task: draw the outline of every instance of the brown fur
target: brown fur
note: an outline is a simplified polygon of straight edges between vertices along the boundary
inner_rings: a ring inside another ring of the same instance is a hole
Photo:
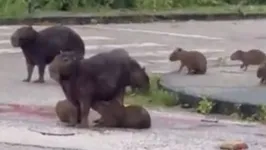
[[[266,84],[265,80],[266,82],[265,78],[266,80],[266,61],[263,61],[259,66],[257,70],[257,77],[260,78],[260,83],[262,84]]]
[[[131,105],[126,107],[117,101],[109,101],[107,102],[101,102],[94,106],[94,109],[102,115],[100,119],[95,121],[96,125],[94,126],[103,127],[111,127],[128,128],[141,129],[150,128],[151,126],[151,118],[147,110],[144,108],[140,106],[136,105]]]
[[[58,117],[60,121],[65,122],[63,123],[77,122],[77,110],[76,108],[70,101],[66,100],[62,100],[58,101],[55,107],[55,109],[57,116]]]
[[[207,61],[205,56],[201,53],[197,51],[188,51],[184,50],[181,48],[177,48],[170,54],[169,59],[171,61],[176,61],[180,60],[181,61],[181,65],[178,71],[180,73],[184,66],[186,66],[188,70],[188,74],[205,74],[207,70]]]
[[[240,68],[244,68],[244,71],[246,71],[249,65],[258,65],[262,63],[265,59],[266,57],[265,53],[257,49],[252,49],[246,52],[241,50],[239,50],[235,51],[230,57],[231,60],[238,60],[242,62],[242,66],[241,64]]]

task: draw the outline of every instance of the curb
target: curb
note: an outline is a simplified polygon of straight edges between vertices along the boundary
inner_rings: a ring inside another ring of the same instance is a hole
[[[244,119],[250,117],[256,117],[253,119],[257,120],[259,116],[256,115],[259,113],[261,112],[260,105],[258,105],[247,103],[236,103],[227,101],[223,99],[218,99],[214,97],[208,97],[208,100],[212,101],[214,104],[210,112],[210,114],[214,114],[231,115],[235,113],[239,115],[239,117],[243,118]],[[161,81],[157,82],[159,88],[175,95],[175,99],[181,106],[181,107],[186,109],[189,108],[197,108],[201,99],[200,95],[195,96],[195,94],[185,92],[181,90],[177,91],[176,91],[165,85]]]
[[[67,25],[81,24],[79,25],[86,24],[99,24],[120,23],[144,23],[160,21],[177,21],[200,20],[206,21],[219,20],[232,20],[255,19],[261,19],[266,18],[266,14],[258,13],[252,13],[241,15],[243,14],[235,13],[212,14],[200,13],[181,14],[179,13],[166,13],[164,14],[140,14],[118,15],[100,16],[95,15],[81,16],[51,16],[37,17],[15,18],[4,18],[0,19],[0,25],[6,25],[29,24],[35,24],[52,23],[69,24]]]

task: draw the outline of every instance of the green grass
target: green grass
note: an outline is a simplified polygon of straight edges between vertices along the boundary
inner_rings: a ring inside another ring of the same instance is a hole
[[[150,78],[150,83],[151,85],[150,90],[149,92],[145,94],[137,93],[132,93],[130,90],[127,94],[125,99],[125,103],[128,104],[133,104],[149,106],[162,106],[164,107],[175,106],[177,103],[173,94],[166,91],[158,88],[157,84],[157,80],[160,78],[156,75],[152,75]]]
[[[244,14],[253,13],[266,13],[266,5],[256,5],[242,6],[240,7],[236,5],[214,6],[203,7],[193,6],[188,7],[184,8],[175,8],[165,9],[163,8],[154,10],[150,9],[112,9],[104,7],[94,8],[77,8],[67,12],[60,11],[49,9],[40,10],[36,10],[33,14],[27,14],[26,9],[22,7],[18,7],[14,6],[0,9],[0,15],[2,18],[5,17],[16,17],[20,18],[32,16],[57,16],[78,15],[100,15],[98,16],[107,15],[115,15],[136,14],[145,14],[158,13],[162,14],[177,13],[181,14],[194,13],[212,14],[221,13],[239,13],[239,7]],[[21,5],[26,5],[22,3]]]

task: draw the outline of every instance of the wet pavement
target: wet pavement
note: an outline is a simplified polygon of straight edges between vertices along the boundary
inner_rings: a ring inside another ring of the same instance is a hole
[[[202,122],[201,119],[213,119],[199,115],[191,114],[187,112],[175,112],[169,113],[164,111],[150,110],[152,121],[152,128],[144,130],[124,129],[99,128],[81,129],[70,128],[59,122],[52,112],[48,115],[38,116],[36,112],[26,114],[20,113],[10,113],[0,115],[1,122],[0,123],[0,146],[11,148],[11,150],[21,147],[26,149],[30,149],[37,146],[40,149],[60,149],[64,148],[69,149],[76,149],[85,150],[89,149],[110,150],[114,149],[129,150],[141,149],[150,150],[171,149],[202,150],[217,150],[219,145],[224,141],[231,140],[242,140],[247,143],[250,149],[256,149],[261,150],[266,148],[265,140],[266,136],[265,132],[266,128],[261,125],[253,123],[252,124],[242,123],[225,120],[219,120],[218,123],[212,122]],[[61,134],[66,134],[69,133],[73,133],[64,136]],[[52,133],[59,135],[48,135]],[[92,113],[92,119],[95,114]],[[39,133],[41,132],[46,133],[46,134]]]
[[[204,123],[199,120],[205,116],[182,112],[151,111],[153,123],[153,128],[146,130],[137,130],[105,129],[104,131],[97,129],[82,130],[67,128],[59,124],[55,116],[52,108],[58,100],[64,99],[64,95],[58,85],[50,79],[46,73],[46,84],[23,83],[22,80],[26,75],[24,59],[20,50],[12,48],[9,42],[9,37],[18,26],[0,26],[0,71],[1,69],[0,80],[1,85],[0,92],[1,99],[0,112],[0,147],[14,149],[31,149],[31,146],[36,146],[40,149],[66,148],[81,149],[93,149],[106,150],[113,149],[130,150],[141,149],[152,150],[156,149],[205,150],[215,150],[223,140],[234,140],[243,139],[254,150],[266,149],[264,136],[265,126],[240,126],[228,120],[223,120],[216,123]],[[135,24],[122,24],[70,26],[80,34],[86,43],[86,57],[117,47],[123,47],[144,66],[146,66],[149,72],[156,72],[163,73],[172,71],[177,69],[178,64],[174,63],[170,63],[167,59],[173,48],[177,46],[189,49],[195,49],[201,51],[206,55],[209,64],[216,64],[218,59],[229,55],[235,49],[242,49],[259,48],[266,50],[264,39],[266,36],[266,31],[261,30],[266,24],[266,20],[247,20],[245,21],[224,21],[202,22],[191,21],[185,22],[161,23]],[[63,133],[76,133],[72,136],[55,136],[43,135],[35,131]],[[37,76],[37,70],[34,70],[33,81]],[[38,30],[47,26],[34,26]],[[96,118],[97,114],[92,115],[91,119]]]

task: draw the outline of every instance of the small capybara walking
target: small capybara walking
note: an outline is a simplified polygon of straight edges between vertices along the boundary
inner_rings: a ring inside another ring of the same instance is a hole
[[[234,61],[237,60],[241,61],[242,63],[243,64],[239,67],[242,69],[243,67],[245,72],[246,71],[249,65],[257,65],[261,64],[264,61],[266,57],[265,53],[260,50],[256,49],[252,49],[246,52],[241,50],[236,50],[230,57],[230,59]]]
[[[181,65],[178,71],[179,72],[181,72],[184,66],[187,67],[188,71],[188,74],[205,74],[207,70],[207,60],[205,56],[201,53],[197,51],[187,51],[181,48],[177,48],[170,54],[169,59],[171,61],[176,61],[180,60],[181,61]]]

